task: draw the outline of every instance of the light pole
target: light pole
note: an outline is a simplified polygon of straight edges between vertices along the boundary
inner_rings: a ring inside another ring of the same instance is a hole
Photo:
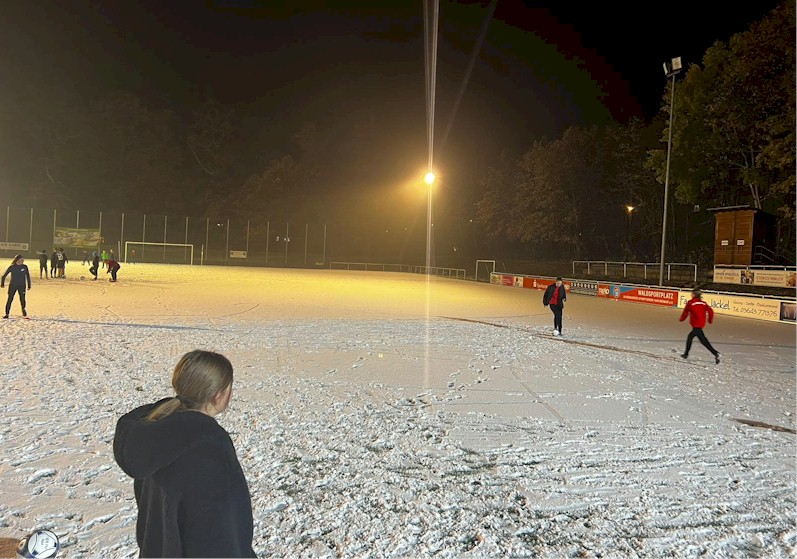
[[[670,111],[669,119],[668,144],[665,173],[665,181],[663,211],[659,279],[659,285],[664,285],[665,248],[667,221],[669,178],[669,173],[671,154],[672,134],[672,130],[674,106],[675,76],[682,70],[681,58],[672,58],[670,63],[665,62],[663,65],[665,75],[672,80]]]
[[[431,260],[432,238],[432,228],[433,224],[432,219],[432,196],[433,184],[436,178],[434,173],[430,170],[424,175],[424,181],[427,185],[427,231],[426,254],[426,273],[428,276],[431,272]]]
[[[626,259],[631,255],[630,244],[629,239],[630,225],[632,217],[632,213],[635,209],[635,207],[631,205],[626,205],[626,210],[628,218],[626,225]]]

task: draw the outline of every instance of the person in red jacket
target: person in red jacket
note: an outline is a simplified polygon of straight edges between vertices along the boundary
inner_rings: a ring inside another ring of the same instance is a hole
[[[554,316],[554,327],[553,336],[562,336],[562,321],[563,309],[567,294],[561,277],[557,277],[554,284],[549,285],[546,289],[543,296],[543,306],[549,306]]]
[[[121,267],[119,263],[110,255],[106,263],[107,269],[106,274],[110,273],[112,277],[109,281],[112,282],[117,282],[117,273]]]
[[[681,357],[687,359],[694,338],[697,337],[701,344],[709,350],[714,355],[716,364],[720,364],[720,353],[714,348],[706,337],[703,331],[706,321],[712,324],[714,314],[713,309],[706,302],[702,300],[702,292],[698,289],[692,290],[692,299],[688,301],[679,319],[682,323],[688,316],[692,330],[688,335],[686,341],[686,348]]]

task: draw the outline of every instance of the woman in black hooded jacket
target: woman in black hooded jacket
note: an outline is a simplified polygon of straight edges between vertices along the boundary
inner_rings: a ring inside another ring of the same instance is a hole
[[[120,467],[134,479],[134,493],[138,505],[137,538],[141,557],[255,557],[252,547],[253,525],[250,493],[230,436],[213,418],[227,408],[232,394],[233,367],[224,356],[212,352],[196,350],[185,354],[175,367],[172,383],[177,396],[139,407],[121,417],[118,421],[113,445],[115,458]]]
[[[32,288],[28,266],[24,264],[24,256],[18,253],[14,258],[11,264],[2,276],[0,280],[0,287],[5,287],[5,283],[7,276],[11,276],[9,284],[8,297],[3,318],[8,319],[11,308],[16,293],[18,293],[23,316],[27,318],[26,305],[26,287],[28,290]]]

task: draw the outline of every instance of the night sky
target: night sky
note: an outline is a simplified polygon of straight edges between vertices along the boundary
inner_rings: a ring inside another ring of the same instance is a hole
[[[385,146],[395,151],[396,170],[426,163],[426,113],[424,75],[423,1],[252,1],[237,0],[195,1],[4,1],[0,26],[0,70],[3,82],[0,99],[7,111],[33,90],[44,90],[51,101],[73,98],[91,99],[113,89],[133,91],[153,105],[179,110],[209,96],[256,116],[257,125],[267,129],[273,151],[306,121],[343,122],[377,116],[385,125]],[[648,4],[552,2],[542,3],[499,0],[490,19],[490,2],[441,2],[436,103],[435,150],[442,167],[492,157],[500,149],[524,150],[540,136],[557,137],[569,124],[597,124],[639,116],[649,118],[658,112],[666,82],[661,63],[679,55],[687,65],[700,62],[704,51],[716,40],[725,41],[778,4],[772,1],[744,2],[731,8],[726,2],[671,1],[657,5]],[[485,23],[489,23],[469,80],[465,82],[469,60]]]

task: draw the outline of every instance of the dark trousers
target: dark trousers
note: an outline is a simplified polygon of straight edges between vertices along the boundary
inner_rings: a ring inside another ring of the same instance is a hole
[[[718,353],[713,347],[706,337],[702,329],[700,328],[693,328],[691,332],[687,336],[686,344],[685,355],[688,355],[694,338],[697,337],[703,346],[707,348],[714,356],[718,355]]]
[[[48,277],[48,269],[47,264],[40,264],[40,279],[42,276],[42,271],[45,279],[46,278]]]
[[[558,330],[561,334],[562,329],[562,325],[563,305],[549,305],[552,312],[554,316],[554,329]]]
[[[110,270],[111,278],[112,276],[112,281],[117,281],[117,271],[119,270],[115,269],[115,268]]]
[[[96,266],[92,265],[89,269],[90,273],[97,279],[98,271],[96,267]]]
[[[20,302],[23,313],[25,316],[26,302],[26,290],[24,286],[9,286],[8,297],[5,310],[5,315],[9,315],[12,303],[14,299],[16,293],[19,293]]]

